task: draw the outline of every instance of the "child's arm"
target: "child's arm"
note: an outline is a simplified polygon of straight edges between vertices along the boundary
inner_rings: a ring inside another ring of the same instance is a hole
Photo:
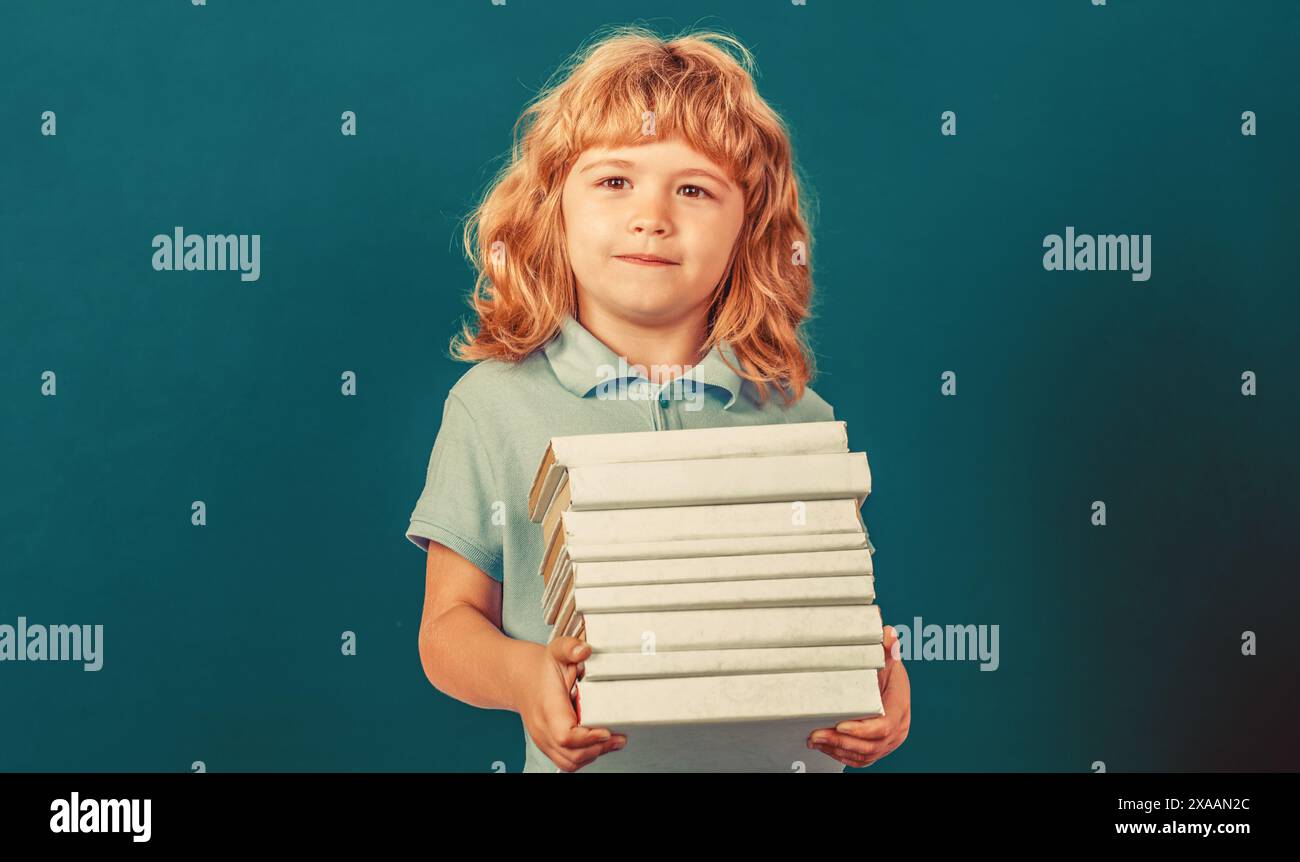
[[[501,583],[487,576],[462,557],[441,544],[431,540],[428,545],[425,598],[419,634],[419,649],[422,665],[431,683],[441,691],[464,702],[483,708],[517,710],[514,692],[518,687],[517,672],[523,665],[528,643],[507,637],[501,630]]]
[[[590,649],[575,638],[560,638],[548,646],[509,637],[501,631],[501,584],[450,549],[432,540],[428,544],[425,599],[419,634],[419,654],[427,677],[438,690],[476,707],[518,711],[533,742],[562,770],[573,771],[604,753],[621,748],[627,737],[604,729],[579,727],[568,694]]]

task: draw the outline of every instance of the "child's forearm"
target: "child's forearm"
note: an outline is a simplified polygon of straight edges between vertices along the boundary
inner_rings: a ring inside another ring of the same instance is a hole
[[[534,666],[534,654],[545,646],[507,636],[479,611],[470,605],[458,604],[449,608],[421,628],[419,636],[420,656],[426,675],[437,689],[464,702],[481,708],[519,710],[519,695],[527,669]]]

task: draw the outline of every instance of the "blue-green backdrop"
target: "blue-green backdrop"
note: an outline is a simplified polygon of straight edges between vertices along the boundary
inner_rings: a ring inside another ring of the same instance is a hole
[[[865,507],[886,621],[1000,626],[1000,668],[982,673],[975,662],[911,660],[912,727],[904,746],[866,771],[1108,771],[1297,769],[1297,426],[1298,39],[1300,6],[1289,2],[827,2],[372,2],[6,2],[0,13],[0,405],[0,622],[104,624],[104,670],[57,663],[0,663],[0,770],[311,770],[519,770],[524,754],[517,715],[459,704],[429,686],[416,653],[425,559],[404,537],[449,386],[466,370],[445,356],[472,280],[459,249],[459,222],[500,162],[519,110],[558,64],[603,24],[641,22],[662,31],[715,27],[737,35],[757,56],[760,90],[786,119],[816,201],[817,388],[871,460],[875,489]],[[261,234],[262,277],[243,283],[234,272],[154,272],[150,239],[179,225],[196,232]],[[1042,239],[1070,225],[1080,232],[1152,234],[1152,275],[1044,271]],[[207,502],[208,526],[190,526],[192,500]],[[342,371],[358,374],[358,396],[340,396]],[[358,633],[358,655],[340,655],[342,631]],[[339,134],[342,111],[356,111],[358,135]],[[43,371],[58,373],[58,396],[41,396]],[[939,134],[944,110],[957,113],[957,135]],[[57,112],[57,136],[39,133],[45,110]],[[957,396],[941,395],[941,373],[957,373]],[[1107,502],[1108,524],[1091,524],[1093,500]],[[1256,632],[1258,655],[1242,655],[1242,632]],[[1242,112],[1256,112],[1257,135],[1242,135]],[[1243,371],[1257,374],[1258,394],[1242,395]]]

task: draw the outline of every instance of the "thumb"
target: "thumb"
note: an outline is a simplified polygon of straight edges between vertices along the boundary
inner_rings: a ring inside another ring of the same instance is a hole
[[[888,682],[891,672],[895,666],[901,662],[901,652],[899,639],[894,626],[884,626],[882,644],[884,652],[884,666],[878,673],[878,681],[883,692]]]
[[[548,648],[555,659],[568,664],[577,664],[586,659],[590,653],[590,646],[584,641],[578,638],[570,636],[562,636],[551,641]]]
[[[892,625],[886,625],[883,630],[883,635],[882,644],[885,654],[885,662],[887,667],[892,663],[899,661],[901,656],[899,641],[896,630]]]

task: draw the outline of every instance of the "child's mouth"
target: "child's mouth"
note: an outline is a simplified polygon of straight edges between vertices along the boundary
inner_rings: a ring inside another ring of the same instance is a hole
[[[673,266],[678,265],[676,262],[654,256],[627,255],[625,256],[615,256],[620,260],[633,264],[643,266]]]

